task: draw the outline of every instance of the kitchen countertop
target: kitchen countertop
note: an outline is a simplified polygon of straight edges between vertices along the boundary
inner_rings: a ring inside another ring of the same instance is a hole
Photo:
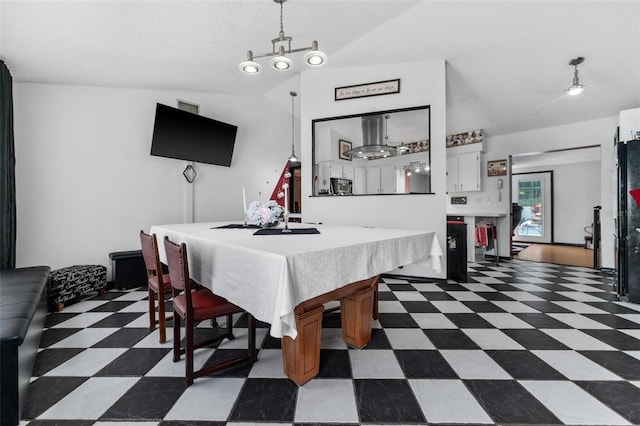
[[[507,216],[508,212],[504,210],[500,209],[486,209],[473,207],[469,208],[464,208],[456,207],[452,208],[450,207],[446,209],[446,214],[450,216],[465,216],[488,217],[500,217]]]

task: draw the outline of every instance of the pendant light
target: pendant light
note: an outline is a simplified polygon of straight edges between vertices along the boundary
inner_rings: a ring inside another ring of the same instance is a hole
[[[578,72],[578,65],[584,62],[585,58],[583,57],[577,57],[569,60],[569,65],[574,66],[574,75],[572,85],[566,90],[568,94],[573,96],[579,94],[583,92],[585,86],[579,83]]]
[[[386,116],[385,114],[385,144],[391,146],[389,142],[388,133],[388,120],[391,116],[387,114]],[[399,146],[395,147],[396,152],[402,154],[410,150],[410,148],[405,145],[402,141]]]
[[[300,161],[299,157],[295,155],[295,148],[294,141],[295,137],[294,126],[295,121],[294,114],[294,100],[297,95],[297,93],[293,91],[290,92],[291,98],[291,106],[292,104],[291,111],[291,156],[287,160],[292,163]]]
[[[308,66],[315,67],[322,66],[327,60],[327,55],[318,49],[318,43],[315,39],[309,47],[296,48],[292,48],[291,44],[293,39],[291,36],[286,36],[284,32],[283,15],[283,5],[286,0],[272,0],[276,3],[280,5],[280,30],[278,36],[271,40],[272,44],[272,51],[267,53],[255,54],[251,50],[247,51],[247,60],[239,64],[240,69],[244,74],[254,75],[259,74],[262,70],[262,66],[255,61],[254,58],[273,57],[270,61],[270,66],[277,71],[287,71],[292,69],[294,65],[292,60],[285,55],[297,52],[307,52],[304,56],[303,60]]]

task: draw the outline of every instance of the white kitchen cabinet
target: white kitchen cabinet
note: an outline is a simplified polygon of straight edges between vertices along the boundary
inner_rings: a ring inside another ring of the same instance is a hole
[[[353,181],[354,179],[354,167],[350,165],[346,164],[343,164],[342,167],[343,170],[342,177]]]
[[[366,194],[367,192],[366,172],[364,168],[360,167],[354,167],[353,186],[352,190],[354,194]]]
[[[447,156],[447,193],[458,192],[463,192],[480,191],[480,187],[481,177],[480,173],[481,169],[480,152],[470,152]]]
[[[330,193],[330,176],[331,172],[330,167],[330,162],[322,162],[318,164],[318,178],[317,187],[318,193]]]
[[[337,162],[330,162],[330,177],[335,178],[341,178],[346,179],[353,180],[354,176],[354,167],[350,165]]]
[[[331,193],[331,178],[338,178],[351,180],[353,184],[353,193],[366,193],[366,185],[364,171],[362,168],[352,166],[352,165],[334,161],[326,161],[318,163],[318,178],[317,187],[318,193]],[[358,169],[358,175],[357,177],[354,170]]]
[[[395,170],[393,166],[389,166],[385,167],[380,167],[380,193],[386,194],[391,193],[396,193],[396,177]]]
[[[383,194],[396,193],[396,174],[393,166],[389,166],[385,167],[377,167],[367,168],[366,173],[367,193],[372,194]]]
[[[366,181],[367,193],[371,194],[375,194],[379,193],[380,185],[380,168],[372,167],[368,167],[366,170]]]

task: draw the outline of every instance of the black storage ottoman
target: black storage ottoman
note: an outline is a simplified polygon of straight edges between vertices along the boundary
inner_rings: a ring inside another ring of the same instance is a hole
[[[55,311],[62,311],[65,303],[94,291],[98,291],[101,295],[106,292],[106,267],[102,265],[76,265],[52,271],[50,275],[48,294],[48,302],[51,308]]]
[[[136,288],[147,285],[147,273],[141,249],[133,251],[114,252],[109,254],[112,264],[113,278],[115,282],[115,287],[119,289],[127,289]]]

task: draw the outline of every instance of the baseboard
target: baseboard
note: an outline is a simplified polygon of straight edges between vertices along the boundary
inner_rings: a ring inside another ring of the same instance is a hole
[[[538,242],[515,241],[514,241],[513,242],[513,243],[518,244],[518,243],[523,244],[528,244],[549,245],[556,245],[565,246],[580,247],[584,247],[584,243],[572,243],[554,242],[550,243]]]
[[[488,261],[495,262],[495,258],[496,259],[494,255],[488,254],[490,255],[484,255],[484,261]],[[500,256],[499,259],[499,261],[511,261],[512,259],[512,257],[506,256]],[[478,259],[476,259],[476,264],[478,261]]]
[[[584,247],[584,243],[579,244],[577,243],[567,243],[553,242],[555,243],[551,243],[551,245],[560,245],[565,246],[580,247]]]
[[[426,279],[429,282],[447,284],[447,279],[416,276],[412,276],[395,274],[381,274],[381,278],[399,279],[403,280],[419,282],[425,282]]]

